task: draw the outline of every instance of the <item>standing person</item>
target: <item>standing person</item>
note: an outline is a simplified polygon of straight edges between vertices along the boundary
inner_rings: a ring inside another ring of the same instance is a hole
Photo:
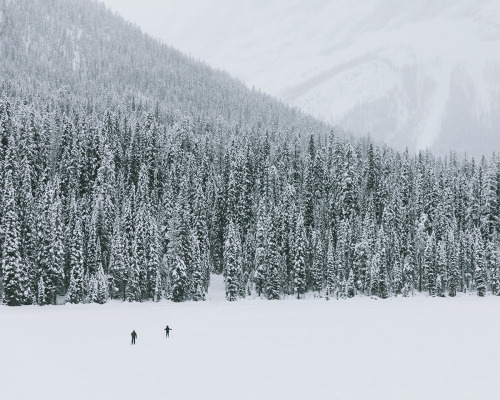
[[[134,329],[131,334],[132,339],[131,344],[135,345],[135,341],[137,337],[137,334]]]
[[[174,330],[167,325],[165,329],[164,329],[166,333],[166,338],[170,337],[169,336],[169,334],[170,330]]]

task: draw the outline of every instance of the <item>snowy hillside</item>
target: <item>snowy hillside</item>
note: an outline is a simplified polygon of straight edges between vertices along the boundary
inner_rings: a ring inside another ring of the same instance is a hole
[[[324,0],[307,1],[193,0],[144,1],[138,11],[131,1],[105,0],[108,4],[152,34],[182,50],[236,75],[250,86],[254,85],[324,120],[361,134],[368,133],[396,148],[403,149],[408,146],[411,150],[429,148],[442,155],[452,148],[476,155],[500,149],[500,2],[493,0],[454,0],[410,2],[387,0],[328,1]]]

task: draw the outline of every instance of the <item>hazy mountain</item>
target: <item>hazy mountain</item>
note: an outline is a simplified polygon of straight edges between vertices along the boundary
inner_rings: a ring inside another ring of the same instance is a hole
[[[477,155],[500,149],[500,3],[494,0],[453,0],[406,2],[391,0],[315,1],[193,0],[142,1],[140,9],[130,1],[107,0],[106,2],[151,33],[178,48],[232,73],[251,86],[256,86],[283,99],[317,117],[361,134],[369,133],[395,147],[415,149],[429,148],[439,153],[445,153],[451,148]]]
[[[216,121],[231,126],[258,125],[264,129],[268,126],[299,129],[303,127],[316,130],[322,124],[260,92],[248,90],[243,83],[229,76],[227,72],[219,71],[193,59],[147,35],[130,23],[108,11],[102,4],[94,1],[66,0],[33,1],[9,0],[0,4],[0,93],[13,98],[30,97],[33,103],[46,102],[47,98],[54,99],[68,108],[70,104],[79,103],[91,110],[113,110],[132,103],[143,108],[157,108],[157,113],[162,112],[170,122],[186,116],[206,119],[212,126]]]

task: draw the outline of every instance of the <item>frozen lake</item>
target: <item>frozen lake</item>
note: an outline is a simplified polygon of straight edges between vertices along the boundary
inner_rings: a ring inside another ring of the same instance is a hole
[[[500,297],[479,298],[466,295],[455,299],[419,297],[376,300],[361,298],[328,301],[320,299],[269,301],[248,299],[230,303],[213,296],[211,301],[199,303],[190,302],[178,304],[169,302],[132,304],[117,302],[100,305],[30,306],[18,308],[0,307],[0,319],[2,343],[0,354],[0,390],[2,399],[127,399],[302,399],[311,398],[334,399],[494,399],[500,391],[500,345]],[[133,329],[138,333],[137,344],[131,347],[130,334]],[[173,328],[169,339],[165,339],[165,324]]]

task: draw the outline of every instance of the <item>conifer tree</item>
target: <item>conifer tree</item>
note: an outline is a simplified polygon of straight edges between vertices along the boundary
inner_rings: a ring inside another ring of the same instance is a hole
[[[311,267],[311,289],[319,295],[323,287],[323,261],[324,263],[323,248],[319,234],[317,231],[313,231],[312,237],[313,245],[313,252],[312,256],[313,260]]]
[[[424,291],[426,288],[431,296],[436,296],[436,245],[434,235],[433,233],[432,235],[428,235],[427,244],[424,253],[424,267],[423,267],[426,279],[424,280],[425,284]]]
[[[386,237],[382,226],[379,231],[377,244],[378,244],[377,252],[379,259],[379,284],[378,293],[379,297],[384,299],[389,297],[389,290],[390,290],[388,278],[387,263]]]
[[[148,288],[147,297],[157,301],[159,301],[161,297],[162,289],[161,275],[162,260],[161,241],[159,228],[156,220],[157,219],[150,215],[147,236],[147,246],[148,246],[146,255],[147,275],[147,286]],[[192,245],[192,249],[195,250],[194,245]],[[198,255],[193,254],[193,258]]]
[[[127,265],[126,237],[124,237],[122,227],[122,220],[118,214],[114,224],[111,245],[111,249],[109,269],[110,279],[110,298],[117,298],[122,297],[125,301],[125,289],[127,277],[127,270],[126,263]]]
[[[446,246],[445,241],[441,240],[438,245],[437,249],[436,272],[437,270],[436,281],[436,295],[443,297],[446,290],[448,278],[447,277],[447,268],[448,262],[446,250]]]
[[[303,217],[299,213],[295,229],[294,252],[293,277],[293,284],[294,290],[297,294],[297,299],[300,299],[301,294],[305,293],[306,287],[306,251],[307,241]]]
[[[372,246],[370,242],[370,235],[371,223],[370,218],[367,213],[364,220],[362,230],[362,234],[358,242],[354,245],[353,264],[354,268],[358,271],[359,277],[359,284],[357,285],[358,289],[364,291],[366,288],[370,265],[370,261],[372,254]]]
[[[69,287],[65,297],[67,301],[74,304],[83,302],[85,294],[84,267],[83,240],[83,233],[80,219],[77,217],[72,231],[70,236],[69,251],[70,278],[69,283]]]
[[[200,247],[197,235],[194,229],[191,232],[191,246],[193,254],[193,266],[192,281],[191,298],[195,301],[201,301],[205,300],[206,293],[205,292],[205,274],[203,270],[205,266],[203,257],[200,251]]]
[[[267,256],[268,244],[268,238],[270,226],[269,217],[268,217],[266,208],[263,200],[261,200],[257,216],[257,220],[255,244],[255,253],[254,266],[255,270],[253,279],[258,296],[263,292],[266,280],[268,254]]]
[[[26,266],[21,257],[20,250],[19,225],[15,200],[16,196],[12,181],[12,172],[8,170],[5,177],[4,199],[5,203],[2,225],[2,229],[4,233],[4,238],[2,254],[3,287],[4,293],[4,303],[8,305],[18,305],[29,304],[32,299],[29,278],[29,274]]]
[[[352,267],[349,272],[348,278],[346,282],[346,296],[349,298],[351,298],[355,296],[356,294],[356,290],[354,282],[354,275]]]
[[[325,293],[327,300],[337,292],[338,283],[337,280],[335,260],[334,254],[334,246],[331,238],[329,234],[328,248],[327,252],[326,279],[326,284]]]
[[[477,292],[478,296],[483,297],[486,295],[487,285],[487,278],[485,264],[484,253],[484,249],[479,228],[476,228],[473,235],[472,261],[474,269],[474,279]]]
[[[448,280],[448,295],[451,297],[455,297],[460,286],[460,280],[458,262],[458,254],[459,250],[457,245],[455,242],[453,234],[450,232],[448,236],[448,245],[449,249],[447,258],[448,260],[448,269],[449,273]]]
[[[281,290],[281,282],[282,260],[279,251],[279,247],[277,241],[277,229],[274,224],[271,224],[271,230],[268,237],[269,238],[266,259],[267,268],[266,275],[266,285],[265,289],[267,298],[271,300],[276,300],[280,298]]]
[[[187,291],[188,287],[186,266],[184,262],[179,255],[175,257],[174,263],[171,267],[170,273],[171,299],[175,302],[180,302],[186,300]]]
[[[228,227],[227,238],[224,247],[224,273],[226,297],[227,300],[232,301],[236,300],[240,292],[241,278],[241,244],[238,231],[232,219],[230,221]]]

